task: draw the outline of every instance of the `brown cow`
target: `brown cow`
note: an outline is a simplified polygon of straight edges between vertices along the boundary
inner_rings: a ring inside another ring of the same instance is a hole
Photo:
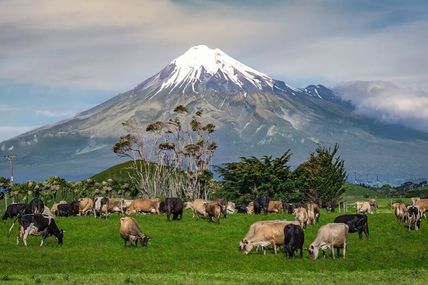
[[[124,241],[126,248],[128,240],[132,246],[132,242],[135,242],[135,246],[137,246],[139,240],[143,247],[147,246],[147,244],[150,239],[150,237],[144,234],[134,219],[129,217],[124,217],[120,219],[120,235]]]
[[[109,213],[115,212],[119,212],[123,214],[125,206],[124,199],[120,198],[110,198],[108,199],[107,208]]]
[[[275,254],[277,254],[277,246],[284,244],[284,229],[286,225],[292,223],[296,223],[296,221],[289,222],[291,221],[271,220],[273,221],[260,221],[252,224],[248,232],[244,238],[240,242],[240,249],[246,254],[250,253],[254,247],[262,247],[265,255],[266,254],[265,247],[272,246],[274,250]]]
[[[319,249],[323,250],[323,253],[329,247],[333,258],[335,258],[334,251],[336,247],[339,253],[339,248],[343,248],[343,258],[345,258],[346,254],[347,245],[349,229],[349,225],[342,223],[329,223],[319,228],[316,238],[309,248],[308,251],[313,259],[318,259]]]
[[[189,204],[189,206],[192,210],[193,218],[197,217],[198,218],[202,216],[203,217],[208,217],[208,215],[206,211],[206,205],[209,202],[203,199],[195,199],[194,201]]]
[[[56,213],[58,205],[63,204],[67,204],[67,201],[63,200],[59,201],[61,202],[55,203],[53,204],[50,210],[52,213]]]
[[[293,215],[299,223],[302,228],[305,228],[308,224],[308,214],[306,209],[302,207],[301,207],[294,209],[293,214]]]
[[[79,215],[87,215],[92,213],[93,211],[94,203],[92,199],[88,198],[82,198],[80,199],[79,200]]]
[[[392,206],[393,210],[394,208],[394,213],[397,218],[402,221],[406,221],[405,220],[407,209],[406,205],[402,203],[394,203]]]
[[[283,207],[282,208],[282,203],[281,201],[277,201],[271,200],[270,202],[269,200],[268,208],[268,212],[271,213],[280,213],[280,212]]]
[[[157,202],[150,199],[135,199],[131,204],[126,211],[126,214],[143,213],[159,213],[159,206]]]
[[[425,218],[425,213],[428,209],[428,199],[420,199],[416,201],[416,205],[419,209],[422,217],[423,215]]]
[[[357,201],[356,204],[356,212],[359,213],[368,213],[373,214],[373,212],[369,202],[364,202],[366,201],[360,202],[362,201]]]
[[[306,207],[308,210],[308,212],[311,207],[313,209],[314,219],[315,222],[318,222],[320,217],[320,208],[318,204],[316,203],[311,202],[307,204]]]
[[[205,210],[209,219],[212,221],[214,221],[214,220],[218,223],[220,223],[220,216],[222,213],[222,206],[221,202],[217,201],[212,201],[214,202],[209,202],[205,204]]]

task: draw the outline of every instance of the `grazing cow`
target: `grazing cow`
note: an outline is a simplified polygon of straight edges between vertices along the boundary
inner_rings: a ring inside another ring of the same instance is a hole
[[[198,218],[202,216],[203,217],[208,217],[208,215],[206,211],[206,205],[209,202],[203,199],[195,199],[194,201],[189,204],[190,209],[192,209],[193,218],[197,217]]]
[[[428,210],[428,199],[421,199],[417,200],[415,205],[418,207],[421,213],[421,216],[425,216],[425,212]]]
[[[228,203],[227,199],[217,199],[213,200],[213,202],[217,202],[220,207],[221,207],[221,211],[223,215],[224,218],[228,217],[227,216],[227,211]]]
[[[236,210],[236,206],[234,202],[229,201],[227,204],[227,213],[230,214],[234,214]]]
[[[317,223],[319,221],[320,215],[320,208],[318,204],[314,203],[309,203],[306,205],[308,210],[308,215],[309,213],[310,208],[313,211],[314,221],[315,222]]]
[[[293,213],[296,208],[303,207],[303,204],[301,203],[283,203],[283,207],[284,213],[290,214],[294,214]]]
[[[287,257],[290,258],[294,257],[294,253],[299,249],[300,249],[300,255],[302,259],[303,257],[304,233],[302,228],[298,225],[293,224],[289,224],[285,226],[284,231],[285,242],[284,244],[285,252]]]
[[[159,204],[157,201],[153,201],[150,199],[135,199],[126,211],[126,215],[137,213],[151,213],[155,214],[155,213],[159,214]]]
[[[369,202],[364,202],[366,201],[360,202],[362,201],[357,201],[356,204],[356,212],[359,213],[368,213],[373,214],[372,209]]]
[[[93,210],[94,214],[95,217],[100,216],[107,216],[108,212],[108,203],[109,199],[106,197],[95,197],[94,200],[94,206]]]
[[[283,208],[282,203],[281,201],[269,201],[268,208],[268,212],[271,213],[280,213],[281,209]]]
[[[39,198],[35,198],[29,203],[29,207],[30,213],[36,214],[40,214],[42,213],[44,209],[44,205],[43,200],[42,202]]]
[[[371,198],[373,199],[368,199],[368,203],[369,203],[371,208],[373,212],[376,212],[378,208],[378,204],[376,200],[377,199]]]
[[[369,236],[368,218],[366,215],[362,214],[344,214],[346,215],[342,215],[335,218],[334,223],[343,223],[349,226],[349,233],[353,233],[358,232],[359,236],[361,240],[363,231],[365,235],[368,240]]]
[[[266,196],[256,197],[253,202],[254,208],[254,212],[255,214],[259,214],[263,211],[266,215],[268,212],[268,208],[270,200],[269,196],[265,195]]]
[[[218,201],[213,201],[205,204],[205,210],[209,219],[212,221],[214,221],[214,220],[218,223],[220,223],[220,216],[222,213],[222,204]]]
[[[394,213],[397,219],[404,222],[406,217],[407,208],[405,204],[401,203],[394,203],[392,206],[393,210],[394,208]]]
[[[79,215],[87,215],[93,212],[94,203],[92,199],[90,198],[83,198],[79,199]]]
[[[346,254],[349,226],[343,223],[329,223],[322,226],[318,231],[316,238],[309,248],[308,251],[313,259],[317,259],[320,248],[324,253],[325,258],[325,250],[330,247],[331,257],[335,258],[334,252],[334,248],[337,248],[337,254],[339,257],[339,248],[343,248],[343,258],[345,258]]]
[[[52,213],[56,213],[58,205],[63,204],[67,204],[67,201],[63,200],[59,201],[61,202],[55,203],[53,204],[50,210],[51,210]]]
[[[266,253],[265,248],[269,246],[273,247],[275,254],[277,254],[277,246],[284,244],[284,230],[285,226],[289,224],[294,222],[275,220],[271,221],[260,221],[252,224],[248,232],[244,238],[240,242],[240,250],[246,254],[250,253],[254,247],[262,247],[265,255]]]
[[[20,214],[30,213],[28,205],[23,203],[19,203],[15,204],[9,204],[2,218],[4,220],[18,216]]]
[[[254,213],[254,203],[252,202],[250,202],[247,207],[247,214],[251,215],[252,214]]]
[[[308,214],[306,209],[302,207],[298,207],[300,208],[296,208],[293,212],[293,215],[295,218],[299,223],[302,228],[306,228],[306,227],[308,224]]]
[[[21,239],[26,247],[27,245],[27,239],[29,235],[42,235],[42,240],[40,246],[43,246],[47,238],[52,235],[56,237],[59,245],[63,245],[63,230],[58,228],[56,224],[55,219],[50,217],[46,217],[40,214],[25,214],[17,217],[20,227],[19,232],[17,236],[17,244],[18,246]],[[9,235],[14,225],[14,223],[9,230],[8,235]]]
[[[109,198],[108,201],[107,205],[108,213],[118,212],[122,214],[124,213],[125,204],[124,199],[120,198]],[[158,211],[157,212],[158,214]]]
[[[170,220],[171,213],[173,216],[173,220],[181,220],[183,216],[183,210],[184,206],[183,201],[179,198],[166,198],[165,201],[161,202],[160,205],[160,211],[166,213],[167,219],[169,222]]]
[[[418,230],[420,227],[420,223],[421,215],[418,206],[412,205],[410,205],[407,209],[407,215],[406,213],[407,218],[406,218],[409,225],[408,226],[409,231],[412,229]]]
[[[236,207],[238,213],[247,213],[247,204],[245,203],[240,204],[237,208]]]
[[[120,219],[120,235],[124,241],[125,247],[127,246],[127,242],[131,242],[131,246],[133,241],[134,243],[135,241],[135,246],[137,246],[139,240],[143,247],[147,247],[148,243],[148,242],[151,238],[143,233],[140,228],[136,221],[132,218],[128,217],[124,217]]]
[[[61,204],[57,206],[57,210],[55,213],[56,216],[61,216],[66,217],[71,216],[75,216],[79,214],[79,208],[80,202],[76,200],[66,204]]]

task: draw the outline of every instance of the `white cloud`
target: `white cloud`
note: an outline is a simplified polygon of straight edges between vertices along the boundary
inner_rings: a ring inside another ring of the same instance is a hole
[[[35,128],[34,126],[0,126],[0,142],[1,142],[14,137]]]
[[[36,5],[31,5],[31,1],[0,1],[0,61],[0,78],[46,84],[98,88],[115,91],[125,91],[147,78],[190,47],[202,43],[223,49],[232,56],[257,69],[281,79],[309,83],[329,83],[348,80],[389,80],[405,86],[428,88],[428,59],[426,55],[428,20],[420,15],[428,5],[412,5],[388,3],[364,6],[353,1],[267,1],[260,4],[207,1],[150,1],[66,0],[62,1],[42,0]]]
[[[334,90],[345,100],[350,100],[356,108],[356,112],[389,123],[395,123],[402,124],[408,127],[428,132],[428,93],[426,92],[409,88],[403,88],[389,82],[377,81],[367,82],[363,81],[343,83]]]
[[[36,110],[36,114],[40,116],[47,117],[73,117],[77,112],[70,111],[56,110],[45,109],[43,110]]]

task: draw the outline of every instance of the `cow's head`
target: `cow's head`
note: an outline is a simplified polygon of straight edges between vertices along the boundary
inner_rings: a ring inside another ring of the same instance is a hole
[[[250,253],[253,248],[253,244],[248,241],[249,240],[243,239],[240,243],[240,250],[246,254],[247,256]]]
[[[308,249],[307,249],[312,259],[314,259],[314,260],[318,258],[319,250],[319,246],[317,246],[313,244],[312,243]]]
[[[152,239],[148,236],[146,234],[142,240],[141,238],[141,244],[143,247],[147,247],[148,245],[148,241]]]

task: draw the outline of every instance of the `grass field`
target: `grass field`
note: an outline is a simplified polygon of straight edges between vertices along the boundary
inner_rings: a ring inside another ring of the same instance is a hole
[[[311,260],[306,252],[303,259],[286,260],[283,252],[275,256],[272,251],[264,255],[255,252],[245,257],[238,249],[239,240],[245,235],[250,224],[258,220],[283,218],[292,219],[291,215],[230,215],[218,225],[207,221],[192,219],[191,214],[187,211],[182,222],[167,222],[164,215],[140,215],[135,217],[144,231],[152,237],[148,248],[134,247],[125,248],[119,234],[119,215],[114,215],[106,220],[87,217],[58,218],[57,222],[65,231],[64,247],[58,247],[55,238],[48,239],[47,246],[39,248],[40,237],[29,237],[29,248],[15,245],[16,227],[11,238],[6,238],[6,232],[12,221],[0,222],[0,281],[9,284],[188,284],[363,284],[425,284],[428,279],[427,257],[428,243],[428,231],[427,220],[422,220],[422,230],[408,232],[404,225],[397,222],[392,213],[383,208],[380,214],[369,215],[370,240],[359,240],[357,233],[350,236],[347,259],[327,259]],[[332,221],[337,214],[322,213],[320,223],[305,230],[305,245],[308,246],[313,240],[320,225]]]

